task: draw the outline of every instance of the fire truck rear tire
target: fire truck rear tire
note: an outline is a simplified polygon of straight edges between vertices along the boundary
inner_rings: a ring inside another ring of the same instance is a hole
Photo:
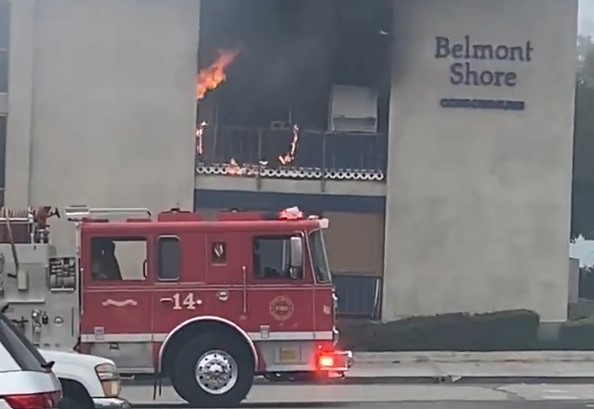
[[[253,355],[247,344],[238,338],[224,334],[213,333],[199,335],[186,342],[179,351],[175,359],[171,377],[173,387],[180,396],[195,407],[233,407],[239,405],[249,392],[253,384],[255,373]],[[230,388],[221,393],[210,391],[200,385],[197,374],[199,367],[203,368],[208,365],[210,359],[212,370],[217,370],[229,363],[234,367],[233,381],[229,382]]]

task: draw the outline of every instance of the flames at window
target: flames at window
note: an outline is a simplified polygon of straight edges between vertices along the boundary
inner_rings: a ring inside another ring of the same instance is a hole
[[[196,88],[197,100],[203,99],[208,92],[214,90],[227,79],[225,71],[234,61],[239,54],[239,50],[221,50],[218,57],[212,64],[207,67],[200,70],[197,77]]]
[[[197,76],[196,87],[196,98],[198,102],[204,98],[210,91],[214,90],[224,83],[227,78],[226,71],[229,66],[233,63],[239,54],[239,50],[220,50],[218,56],[212,64],[205,68],[201,69]],[[287,151],[278,156],[278,165],[287,166],[293,163],[296,157],[299,138],[299,127],[295,124],[292,129],[292,137]],[[196,129],[196,154],[201,157],[204,153],[203,135],[209,123],[202,121]],[[247,166],[243,166],[238,163],[235,158],[230,158],[227,164],[227,175],[241,176],[247,173]],[[257,164],[261,167],[268,167],[268,162],[262,161]]]

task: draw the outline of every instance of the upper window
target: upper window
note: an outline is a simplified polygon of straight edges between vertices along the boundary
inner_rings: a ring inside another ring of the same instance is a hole
[[[161,237],[158,241],[158,279],[164,281],[175,280],[179,279],[181,272],[181,249],[180,240],[175,237]]]
[[[291,236],[261,236],[255,238],[253,244],[253,251],[254,273],[255,277],[259,279],[301,279],[303,275],[301,269],[295,274],[291,274],[291,267],[290,263],[291,253],[291,246],[290,242]]]
[[[91,240],[91,267],[93,279],[103,281],[132,281],[145,280],[147,272],[147,243],[145,238],[132,237],[126,238],[96,237]]]

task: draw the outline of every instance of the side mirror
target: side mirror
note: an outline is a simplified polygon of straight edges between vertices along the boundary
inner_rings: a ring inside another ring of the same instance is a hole
[[[291,237],[290,242],[290,268],[298,270],[302,268],[303,264],[303,241],[301,237]]]

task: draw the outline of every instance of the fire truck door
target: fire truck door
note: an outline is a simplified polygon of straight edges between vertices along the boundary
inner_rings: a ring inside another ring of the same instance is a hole
[[[113,359],[122,368],[152,367],[152,344],[150,278],[151,263],[149,250],[150,236],[134,235],[123,236],[86,234],[83,229],[81,236],[82,293],[81,316],[81,341],[89,345],[88,352]]]
[[[265,337],[268,330],[271,338],[287,340],[292,339],[313,339],[314,335],[313,293],[313,279],[307,262],[305,241],[302,234],[273,234],[261,232],[253,236],[250,245],[249,261],[246,266],[247,272],[247,314],[251,327],[250,331],[255,331]],[[301,243],[300,267],[292,267],[291,252],[296,250],[291,243],[291,239]]]
[[[212,297],[208,297],[209,292],[204,288],[206,270],[205,261],[206,235],[202,233],[173,233],[156,237],[154,244],[154,284],[152,292],[152,326],[156,341],[162,340],[177,326],[194,317],[202,315],[214,315],[213,311],[220,312],[213,303]]]

